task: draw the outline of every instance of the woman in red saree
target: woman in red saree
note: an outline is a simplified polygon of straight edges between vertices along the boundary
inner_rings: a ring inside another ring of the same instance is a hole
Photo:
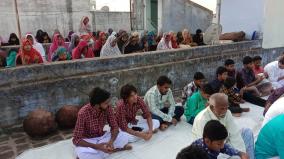
[[[104,32],[100,32],[99,35],[98,39],[96,40],[94,49],[95,55],[96,57],[100,57],[100,53],[102,48],[106,41],[106,34]]]
[[[17,65],[25,65],[36,64],[43,63],[43,61],[42,57],[39,52],[34,49],[32,44],[31,41],[25,38],[24,40],[23,38],[21,49],[20,49],[16,59]]]
[[[76,59],[89,58],[93,58],[94,56],[92,49],[88,47],[88,43],[87,42],[83,40],[84,41],[80,41],[78,45],[72,52],[72,59]]]

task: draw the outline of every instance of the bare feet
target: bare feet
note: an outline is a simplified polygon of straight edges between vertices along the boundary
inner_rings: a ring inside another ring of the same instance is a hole
[[[157,133],[158,131],[158,129],[154,129],[156,130],[153,130],[153,134]]]
[[[240,117],[241,115],[241,113],[233,113],[232,115],[235,117]]]
[[[250,108],[242,108],[242,111],[245,112],[249,112],[250,110]]]
[[[123,148],[117,148],[113,150],[113,152],[117,152],[129,150],[132,150],[132,146],[130,144],[126,144]]]

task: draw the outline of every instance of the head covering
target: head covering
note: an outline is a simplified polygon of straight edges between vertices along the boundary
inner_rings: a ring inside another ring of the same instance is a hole
[[[44,33],[41,29],[39,29],[36,34],[36,39],[39,43],[43,43],[43,39],[44,41],[43,37]]]
[[[162,38],[157,47],[157,50],[165,50],[172,49],[172,44],[170,38],[169,39],[168,43],[166,40],[167,35],[168,36],[170,36],[169,33],[164,33],[163,37]]]
[[[113,29],[111,28],[108,29],[108,34],[109,36],[112,35],[113,31]]]
[[[59,47],[54,54],[52,58],[52,61],[61,61],[61,59],[59,57],[63,54],[67,55],[66,56],[66,59],[64,60],[71,60],[71,56],[67,51],[67,49],[63,47]]]
[[[42,37],[43,40],[42,43],[51,43],[51,40],[47,32],[43,32]],[[44,37],[47,36],[48,38],[48,42],[45,42],[45,41]]]
[[[80,41],[80,38],[78,34],[74,33],[71,35],[71,40],[69,44],[68,51],[71,55],[73,50],[76,46],[77,48],[77,46],[79,43],[80,42],[76,43],[76,39],[79,39]]]
[[[156,44],[155,37],[155,33],[152,31],[150,31],[147,36],[148,46],[151,46]]]
[[[91,27],[88,22],[86,25],[84,22],[86,19],[90,19],[86,16],[83,16],[80,23],[79,29],[80,35],[85,35],[90,33],[91,31]]]
[[[39,52],[34,49],[32,45],[31,41],[25,38],[26,39],[23,39],[21,48],[17,56],[17,61],[21,61],[22,66],[23,65],[39,63],[43,63],[43,60]],[[29,45],[31,46],[31,50],[29,51],[27,51],[23,48],[26,46]]]
[[[113,47],[111,44],[116,38],[114,35],[111,35],[107,40],[103,47],[102,48],[100,55],[101,57],[110,56],[117,56],[121,55],[121,53],[116,42]]]
[[[69,32],[67,38],[69,43],[71,41],[71,37],[73,33],[74,35],[74,31],[71,31]]]
[[[33,48],[37,50],[41,55],[44,61],[45,61],[46,54],[44,49],[42,45],[43,44],[38,43],[36,39],[33,34],[29,33],[27,34],[26,34],[25,38],[28,38],[26,37],[31,36],[33,40]]]
[[[72,52],[72,59],[77,59],[86,58],[90,58],[94,57],[94,55],[91,49],[91,48],[88,47],[88,42],[85,41],[85,40],[81,40],[83,41],[80,41],[78,45]],[[88,48],[87,52],[83,54],[84,47],[85,48],[87,47]]]
[[[48,61],[52,62],[50,61],[52,61],[52,57],[55,52],[58,48],[59,47],[61,46],[67,48],[67,47],[62,36],[60,34],[55,34],[53,38],[53,41],[50,47],[48,55]],[[62,37],[63,43],[64,44],[59,44],[59,39],[60,35]]]
[[[9,38],[8,43],[10,45],[20,45],[20,43],[19,39],[15,33],[11,33]],[[12,39],[13,38],[16,40],[12,41]]]
[[[177,49],[175,48],[179,48],[179,46],[177,42],[177,38],[175,33],[173,31],[171,34],[171,38],[172,48]]]
[[[193,42],[190,32],[186,29],[184,29],[182,33],[183,39],[182,44],[187,45],[191,45],[192,41]]]

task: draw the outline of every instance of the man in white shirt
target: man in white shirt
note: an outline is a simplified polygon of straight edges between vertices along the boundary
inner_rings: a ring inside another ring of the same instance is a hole
[[[204,110],[202,111],[196,116],[195,121],[192,128],[193,140],[197,139],[202,138],[203,133],[203,129],[207,122],[211,120],[217,120],[221,122],[226,128],[228,131],[229,135],[227,139],[226,143],[231,145],[234,148],[238,150],[243,153],[248,155],[250,159],[254,159],[254,139],[252,131],[249,129],[240,129],[236,124],[230,111],[228,111],[228,104],[229,106],[227,94],[226,95],[222,93],[216,93],[211,96],[210,97],[208,102],[209,106]]]
[[[267,123],[275,117],[281,114],[284,114],[284,97],[282,97],[280,98],[272,104],[266,113],[264,119],[262,126],[263,127],[264,127],[266,123]]]
[[[268,76],[269,81],[271,82],[274,89],[276,89],[280,88],[284,86],[284,55],[280,57],[278,61],[275,61],[268,64],[264,67],[264,71]]]

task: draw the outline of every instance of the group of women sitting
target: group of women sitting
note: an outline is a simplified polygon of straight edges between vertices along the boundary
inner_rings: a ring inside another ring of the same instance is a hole
[[[176,32],[160,33],[157,35],[153,32],[145,31],[141,34],[137,32],[128,33],[124,30],[121,30],[117,33],[110,29],[106,32],[96,31],[98,32],[91,32],[88,17],[83,17],[80,24],[78,33],[70,31],[66,39],[57,29],[52,36],[52,42],[47,33],[39,29],[35,37],[31,33],[27,33],[21,42],[15,33],[11,34],[8,42],[4,43],[0,38],[1,46],[21,45],[19,49],[16,47],[12,47],[5,55],[0,53],[0,66],[5,67],[13,67],[19,65],[25,65],[34,64],[57,61],[62,61],[75,59],[99,57],[112,56],[117,56],[117,55],[151,51],[193,47],[200,45],[204,45],[203,41],[202,32],[201,30],[197,30],[193,38],[189,31],[185,28],[182,32],[174,33]]]

